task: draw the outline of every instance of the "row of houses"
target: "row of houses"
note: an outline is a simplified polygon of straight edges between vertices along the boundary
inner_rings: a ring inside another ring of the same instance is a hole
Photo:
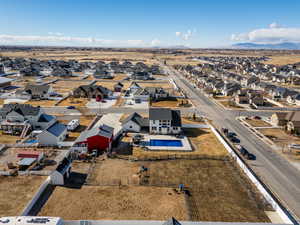
[[[61,60],[42,60],[30,58],[28,59],[22,58],[18,58],[0,57],[0,75],[10,70],[19,71],[21,76],[44,76],[49,75],[63,77],[70,77],[75,75],[74,73],[84,72],[88,70],[93,70],[93,76],[97,79],[108,79],[112,78],[114,73],[126,73],[131,74],[138,79],[143,78],[148,80],[151,74],[162,74],[162,71],[158,65],[148,65],[142,62],[133,63],[129,61],[125,61],[121,63],[118,61],[114,61],[107,63],[103,61],[93,62],[81,62],[74,60],[65,61]]]
[[[258,76],[253,75],[249,76],[244,76],[234,73],[222,70],[218,68],[213,67],[209,73],[204,73],[203,70],[204,66],[199,65],[195,67],[189,66],[190,67],[177,65],[175,68],[183,72],[187,78],[191,80],[199,87],[204,88],[206,92],[218,94],[226,96],[239,96],[235,99],[239,102],[246,100],[246,102],[251,102],[251,98],[246,99],[247,96],[253,96],[253,93],[257,93],[255,98],[260,102],[264,99],[268,99],[276,101],[281,101],[291,105],[300,105],[300,93],[290,88],[282,87],[263,80]],[[242,92],[246,92],[244,91],[251,92],[251,95],[246,95],[240,93]]]

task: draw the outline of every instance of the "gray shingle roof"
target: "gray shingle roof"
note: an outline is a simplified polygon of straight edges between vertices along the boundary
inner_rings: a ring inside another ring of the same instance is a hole
[[[149,120],[146,118],[144,118],[137,113],[135,112],[133,113],[126,118],[126,119],[122,121],[122,125],[126,124],[127,122],[132,121],[136,123],[137,124],[142,127],[145,127],[149,126]]]
[[[15,103],[17,104],[7,104],[3,105],[3,106],[0,110],[0,114],[1,116],[5,116],[9,113],[13,111],[14,111],[20,114],[20,115],[27,116],[32,115],[30,116],[35,116],[39,114],[41,109],[39,108],[41,107],[35,107],[28,104],[21,104]]]

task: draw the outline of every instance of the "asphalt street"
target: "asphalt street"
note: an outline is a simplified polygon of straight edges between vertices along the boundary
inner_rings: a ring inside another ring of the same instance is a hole
[[[296,215],[298,222],[300,217],[300,171],[292,165],[282,156],[254,135],[236,120],[236,116],[247,115],[263,115],[268,116],[271,112],[252,112],[227,110],[211,101],[211,100],[198,90],[176,71],[169,68],[166,68],[171,77],[175,80],[176,83],[192,100],[197,109],[208,117],[218,128],[225,127],[236,133],[240,139],[243,146],[251,152],[255,154],[257,158],[255,161],[249,161],[249,164],[256,173],[289,210],[292,214]]]

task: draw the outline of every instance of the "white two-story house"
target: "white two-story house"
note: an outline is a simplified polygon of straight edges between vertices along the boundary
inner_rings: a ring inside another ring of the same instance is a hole
[[[179,134],[181,131],[181,115],[179,110],[172,110],[168,108],[150,108],[149,113],[149,132],[152,134]]]

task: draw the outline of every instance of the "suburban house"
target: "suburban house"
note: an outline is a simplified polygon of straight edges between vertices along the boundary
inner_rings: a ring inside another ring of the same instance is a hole
[[[270,119],[271,124],[274,126],[285,126],[287,122],[285,118],[286,118],[287,113],[285,112],[277,112],[273,114],[272,115]]]
[[[41,85],[27,84],[24,89],[16,91],[15,95],[18,97],[26,97],[32,99],[47,99],[50,97],[50,93],[53,91],[51,86],[49,85]]]
[[[144,71],[137,71],[139,72],[135,72],[131,75],[131,79],[134,80],[149,80],[151,76],[150,75],[148,72]]]
[[[76,98],[97,98],[101,100],[102,99],[107,98],[112,95],[112,91],[102,86],[98,85],[82,85],[80,86],[74,90],[73,91],[73,96]]]
[[[174,110],[167,108],[150,108],[149,113],[149,132],[153,134],[179,134],[181,131],[181,115],[179,110]]]
[[[5,104],[0,110],[0,128],[3,132],[16,135],[25,133],[26,134],[29,129],[37,129],[42,130],[54,123],[56,121],[56,117],[48,115],[43,112],[42,108],[38,107],[34,107],[30,105],[26,104]]]
[[[149,126],[149,121],[147,118],[143,118],[142,116],[135,112],[134,112],[122,121],[123,131],[128,132],[140,132],[142,128],[145,128]]]
[[[112,79],[113,77],[111,73],[106,70],[98,68],[97,68],[93,75],[95,77],[93,78],[100,79]]]
[[[59,142],[63,142],[66,137],[67,133],[67,128],[65,125],[58,122],[55,122],[40,133],[37,137],[37,138],[39,145],[46,146],[57,146]]]
[[[297,92],[293,95],[289,95],[287,98],[287,102],[290,104],[298,105],[299,107],[300,103],[300,93]]]
[[[133,99],[136,100],[138,99],[142,101],[146,101],[150,99],[153,100],[161,100],[166,98],[169,97],[169,93],[164,90],[163,88],[151,87],[146,87],[145,89],[141,88],[137,90],[133,93]]]
[[[117,92],[121,92],[123,87],[125,86],[121,83],[119,82],[115,84],[114,87],[114,91]]]
[[[287,131],[288,131],[294,134],[300,134],[300,112],[298,111],[294,112],[288,112],[285,118],[285,119],[287,122],[286,127]]]
[[[88,151],[90,152],[94,150],[103,151],[108,151],[110,150],[112,145],[114,128],[111,127],[104,124],[100,125],[102,126],[95,126],[92,128],[88,130],[82,132],[80,136],[76,139],[75,143],[73,146],[74,149],[80,151],[80,152],[84,151]]]

